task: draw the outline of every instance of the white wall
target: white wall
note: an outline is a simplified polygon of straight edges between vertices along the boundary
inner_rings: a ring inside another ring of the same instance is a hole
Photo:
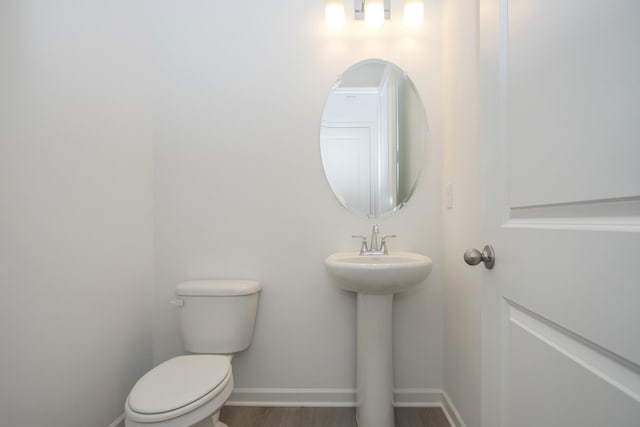
[[[0,314],[0,424],[13,427],[52,426],[108,426],[123,412],[124,399],[133,383],[151,365],[152,219],[152,155],[148,75],[149,57],[144,55],[148,22],[141,2],[34,1],[18,0],[0,2],[0,218],[0,285],[3,293]]]
[[[396,21],[377,31],[351,22],[341,33],[332,33],[323,26],[323,1],[252,2],[249,8],[244,2],[181,2],[155,1],[155,76],[158,87],[154,103],[155,177],[155,277],[154,360],[156,364],[182,352],[175,310],[168,302],[178,281],[195,278],[255,278],[263,282],[254,341],[249,350],[233,359],[237,391],[249,387],[279,391],[289,388],[352,390],[355,385],[355,296],[335,289],[322,264],[326,255],[339,250],[358,250],[358,243],[349,236],[369,232],[373,222],[357,218],[338,205],[325,180],[320,159],[319,130],[324,100],[338,74],[357,61],[374,56],[392,61],[410,74],[423,98],[432,131],[423,176],[409,205],[393,217],[378,221],[383,232],[398,234],[389,247],[425,253],[434,259],[434,271],[425,283],[412,292],[397,297],[394,317],[396,386],[400,388],[442,388],[444,309],[441,208],[442,138],[440,1],[427,3],[427,21],[422,29],[406,30]],[[401,2],[393,1],[396,14],[401,10]]]
[[[319,125],[325,98],[337,75],[355,62],[372,57],[387,59],[408,71],[424,101],[432,132],[423,174],[410,205],[391,218],[378,221],[383,232],[399,234],[389,247],[425,253],[434,259],[434,271],[422,286],[395,299],[394,332],[396,388],[443,388],[444,278],[441,195],[443,123],[441,1],[428,1],[424,28],[409,30],[399,26],[398,19],[375,31],[352,22],[342,32],[332,33],[323,26],[323,2],[253,3],[250,8],[238,2],[89,2],[68,0],[60,2],[27,1],[3,2],[0,11],[0,48],[2,53],[0,147],[0,279],[6,304],[0,314],[2,349],[0,375],[0,414],[8,425],[109,425],[121,412],[124,399],[133,383],[151,366],[151,326],[155,364],[182,352],[175,314],[168,302],[178,281],[199,277],[250,277],[264,282],[253,346],[234,360],[237,388],[282,389],[291,388],[352,390],[355,384],[355,297],[335,289],[321,262],[331,252],[358,248],[350,234],[368,233],[373,223],[348,214],[337,202],[324,179],[319,152]],[[150,320],[152,290],[155,294],[153,325]],[[393,0],[394,11],[401,11],[401,1]]]
[[[444,131],[445,135],[444,164],[444,184],[452,184],[453,207],[444,211],[444,242],[446,289],[445,363],[444,368],[445,390],[459,412],[467,427],[480,427],[480,398],[481,278],[482,266],[470,267],[463,262],[463,252],[470,247],[482,248],[485,243],[482,239],[481,222],[482,203],[480,182],[481,178],[480,163],[481,154],[479,140],[477,62],[478,5],[476,0],[451,0],[446,2],[444,13]]]

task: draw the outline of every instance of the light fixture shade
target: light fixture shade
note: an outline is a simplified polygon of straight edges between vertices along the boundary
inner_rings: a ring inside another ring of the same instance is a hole
[[[384,0],[366,0],[364,3],[364,10],[365,24],[369,26],[377,27],[383,25],[385,20],[385,11]]]
[[[345,24],[345,15],[344,0],[325,0],[325,23],[328,28],[342,28]]]
[[[424,0],[404,0],[403,22],[407,26],[418,26],[423,24],[424,18]]]

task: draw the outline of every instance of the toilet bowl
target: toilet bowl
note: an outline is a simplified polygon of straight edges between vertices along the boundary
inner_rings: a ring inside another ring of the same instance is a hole
[[[213,355],[187,355],[173,358],[152,369],[139,380],[130,393],[125,406],[126,426],[131,427],[180,427],[189,426],[210,416],[215,416],[231,394],[233,387],[233,381],[231,365],[228,357]],[[216,427],[222,427],[220,422]]]
[[[261,288],[259,282],[243,280],[199,280],[181,283],[176,289],[177,300],[172,301],[178,308],[182,334],[186,350],[196,354],[177,356],[162,363],[140,378],[130,392],[125,404],[125,427],[188,427],[211,416],[211,426],[226,427],[219,419],[219,411],[231,394],[234,385],[231,361],[232,355],[247,348],[251,342],[254,328],[258,294]]]

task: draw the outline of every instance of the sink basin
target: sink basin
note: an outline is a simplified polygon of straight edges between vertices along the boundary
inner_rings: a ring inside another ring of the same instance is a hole
[[[338,283],[341,288],[350,291],[367,294],[381,295],[392,294],[402,292],[422,282],[430,274],[432,267],[432,260],[426,256],[410,252],[391,252],[387,255],[374,256],[370,255],[362,255],[352,252],[339,252],[328,256],[325,260],[325,265],[332,275],[338,279]]]

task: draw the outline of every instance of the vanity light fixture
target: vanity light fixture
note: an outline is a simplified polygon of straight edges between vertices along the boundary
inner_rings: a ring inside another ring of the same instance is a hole
[[[390,4],[391,0],[354,0],[354,20],[364,20],[367,26],[376,27],[382,26],[386,20],[390,20]],[[327,27],[332,28],[342,28],[345,24],[345,13],[344,0],[325,0],[325,19]],[[418,26],[423,24],[424,16],[424,0],[404,0],[403,21],[406,26]]]
[[[342,28],[345,24],[345,15],[344,0],[325,0],[325,22],[327,27],[333,29],[337,29]]]

